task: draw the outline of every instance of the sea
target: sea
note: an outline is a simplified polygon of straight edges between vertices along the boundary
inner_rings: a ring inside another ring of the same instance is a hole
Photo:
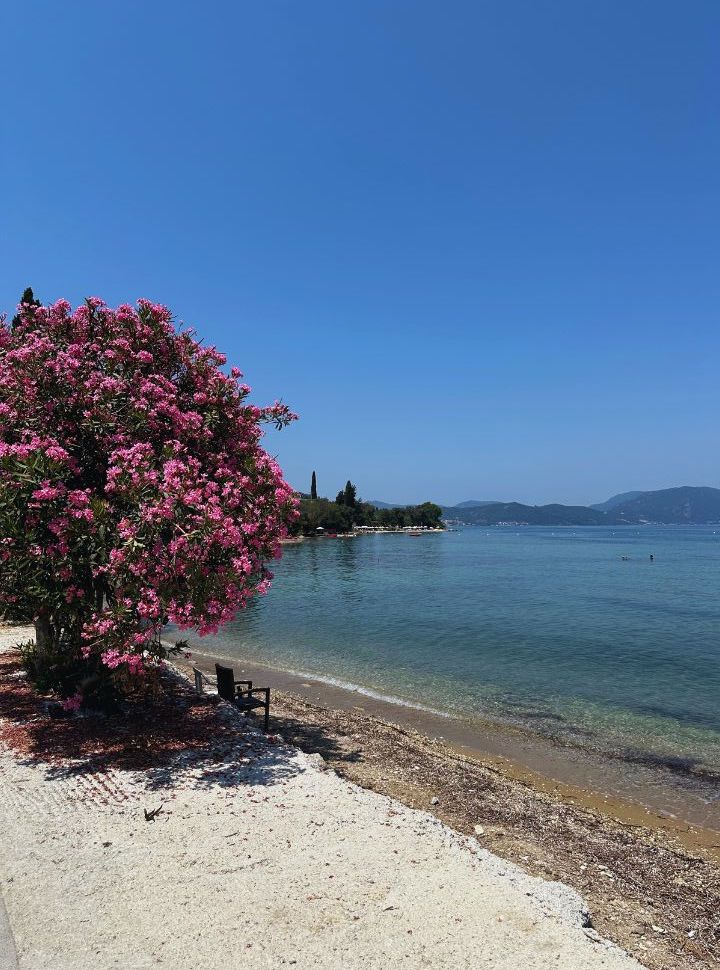
[[[203,639],[202,650],[301,673],[331,684],[467,722],[512,726],[580,752],[585,751],[625,764],[629,774],[648,766],[662,772],[667,782],[720,809],[720,526],[532,527],[515,526],[475,527],[422,535],[390,534],[314,539],[285,547],[271,590],[216,636]]]

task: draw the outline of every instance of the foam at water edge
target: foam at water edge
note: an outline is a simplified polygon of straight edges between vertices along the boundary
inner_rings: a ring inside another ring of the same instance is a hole
[[[452,719],[457,719],[456,715],[415,702],[409,701],[393,695],[384,694],[351,682],[323,675],[311,674],[294,670],[287,670],[287,673],[297,677],[305,678],[363,695],[375,700],[421,711],[445,718]]]
[[[417,702],[409,701],[400,697],[381,693],[369,688],[354,683],[330,676],[317,674],[285,667],[277,667],[263,662],[262,667],[279,671],[299,679],[314,681],[362,695],[378,701],[417,710],[444,718],[457,720],[459,716]],[[220,654],[215,652],[211,655],[205,654],[197,650],[192,650],[196,656],[211,656],[237,664],[240,658]],[[254,663],[251,659],[248,663]]]

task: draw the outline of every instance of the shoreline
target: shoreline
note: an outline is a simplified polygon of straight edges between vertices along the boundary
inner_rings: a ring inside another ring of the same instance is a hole
[[[551,970],[641,970],[641,964],[596,931],[581,894],[558,882],[536,877],[486,850],[479,836],[461,834],[424,806],[414,807],[355,783],[287,738],[264,734],[231,705],[197,693],[173,663],[163,666],[158,695],[134,705],[117,724],[96,716],[56,719],[43,715],[44,699],[27,680],[12,635],[0,636],[2,715],[0,719],[0,788],[0,876],[21,967],[31,970],[171,965],[178,970],[221,970],[232,952],[242,961],[267,966],[360,967],[377,970],[392,966],[434,966],[448,970],[529,966]],[[315,728],[311,721],[284,720],[284,735]],[[158,919],[158,900],[173,900]],[[659,951],[636,941],[635,950]]]
[[[280,540],[280,545],[292,545],[312,540],[325,539],[345,539],[358,538],[370,535],[405,535],[414,537],[433,534],[439,534],[454,530],[450,528],[420,527],[387,528],[379,527],[370,527],[360,526],[350,532],[342,533],[336,533],[324,532],[320,534],[289,536]]]
[[[720,842],[701,846],[697,831],[643,815],[637,823],[614,817],[607,802],[590,808],[556,784],[543,789],[491,759],[481,760],[353,704],[335,708],[274,688],[269,735],[212,696],[198,696],[187,677],[191,665],[181,659],[164,666],[164,692],[113,726],[94,716],[56,720],[42,715],[44,700],[26,680],[14,643],[22,638],[20,629],[3,637],[12,654],[3,658],[0,768],[10,800],[0,798],[2,879],[22,966],[76,968],[88,952],[133,955],[138,963],[160,952],[180,970],[224,966],[229,948],[254,946],[276,966],[286,961],[333,969],[363,954],[363,966],[383,968],[400,956],[420,967],[429,947],[439,968],[517,965],[574,969],[637,965],[604,941],[611,940],[651,970],[690,970],[714,965],[719,954]],[[162,922],[155,919],[155,901],[170,890],[180,903]],[[554,901],[558,901],[574,927],[563,944]],[[387,921],[381,952],[377,950],[377,920]],[[255,866],[263,866],[260,892]]]
[[[417,729],[410,721],[426,726],[425,713],[398,706],[391,719],[388,705],[314,681],[294,679],[292,675],[234,659],[235,677],[261,678],[258,683],[271,685],[271,731],[312,757],[318,756],[343,779],[413,808],[430,812],[456,832],[475,838],[489,852],[520,867],[530,875],[568,885],[588,901],[594,929],[632,954],[651,970],[680,970],[713,965],[719,949],[717,914],[720,907],[720,833],[660,815],[627,800],[615,799],[546,778],[505,757],[482,755]],[[189,672],[191,662],[210,672],[213,658],[194,653],[191,661],[173,661]]]
[[[709,852],[709,857],[720,863],[720,804],[708,806],[702,799],[658,785],[658,768],[643,766],[648,779],[655,787],[642,789],[642,766],[632,766],[636,787],[642,790],[642,798],[628,786],[628,762],[555,740],[515,725],[480,719],[471,720],[345,682],[248,660],[217,651],[207,652],[191,647],[192,663],[212,674],[216,660],[233,666],[237,677],[244,677],[318,707],[367,716],[412,731],[445,749],[452,758],[456,756],[485,764],[509,779],[528,785],[535,790],[603,814],[621,823],[672,833],[690,851]]]

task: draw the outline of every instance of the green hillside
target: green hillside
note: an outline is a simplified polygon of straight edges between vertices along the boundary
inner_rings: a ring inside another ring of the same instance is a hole
[[[445,518],[466,524],[486,526],[502,523],[537,525],[605,525],[622,523],[624,519],[613,514],[602,513],[584,506],[567,506],[559,504],[552,504],[541,506],[532,506],[513,502],[509,503],[495,503],[478,507],[465,508],[457,506],[443,508]]]
[[[505,522],[532,525],[611,525],[653,523],[664,524],[704,524],[720,522],[720,488],[683,486],[664,490],[622,493],[599,505],[590,507],[555,504],[532,506],[514,502],[505,503],[499,502],[477,506],[466,503],[442,508],[445,519],[471,525],[489,526]]]
[[[629,521],[643,521],[673,524],[700,524],[720,522],[720,489],[709,487],[695,487],[685,486],[641,493],[636,497],[618,504],[612,513]]]

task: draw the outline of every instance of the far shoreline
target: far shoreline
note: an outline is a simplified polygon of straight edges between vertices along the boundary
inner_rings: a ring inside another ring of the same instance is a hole
[[[350,532],[341,532],[335,533],[325,530],[317,534],[288,536],[280,540],[280,545],[292,545],[312,540],[325,539],[349,539],[372,535],[385,535],[417,537],[429,534],[442,534],[453,530],[444,527],[440,528],[428,527],[413,527],[391,528],[362,526]]]

